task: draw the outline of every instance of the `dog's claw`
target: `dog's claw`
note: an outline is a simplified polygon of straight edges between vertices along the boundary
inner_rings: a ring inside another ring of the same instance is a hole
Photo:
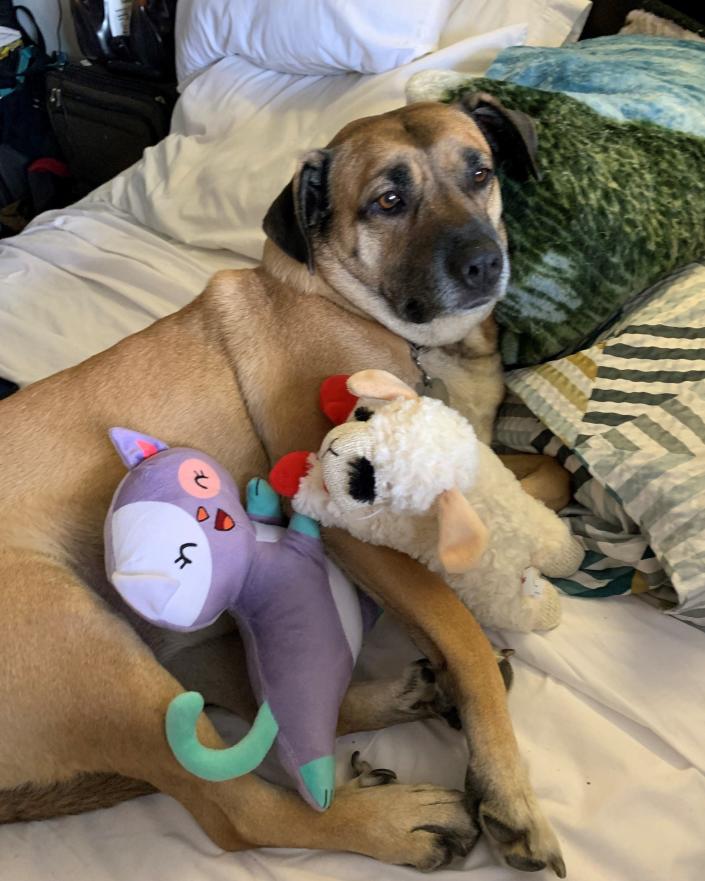
[[[516,855],[510,855],[506,857],[506,862],[510,867],[527,872],[533,872],[540,871],[547,867],[544,861]]]
[[[477,839],[470,836],[462,836],[444,828],[432,825],[415,826],[412,832],[422,831],[437,835],[439,855],[435,862],[422,870],[427,871],[435,870],[446,866],[456,857],[465,858],[474,845]]]
[[[361,788],[373,786],[378,786],[385,785],[396,782],[397,776],[395,772],[389,769],[373,769],[369,763],[361,759],[359,751],[355,751],[351,757],[351,764],[352,768],[355,773],[357,782]]]
[[[566,878],[567,873],[565,863],[562,857],[555,857],[550,861],[550,866],[558,878],[562,879]]]
[[[509,802],[511,822],[502,810],[503,819],[498,819],[499,805],[496,801],[491,811],[482,803],[477,806],[479,819],[481,827],[507,866],[526,872],[536,872],[550,867],[559,878],[566,878],[566,867],[561,855],[558,842],[549,824],[542,814],[529,788],[523,794],[519,794]]]

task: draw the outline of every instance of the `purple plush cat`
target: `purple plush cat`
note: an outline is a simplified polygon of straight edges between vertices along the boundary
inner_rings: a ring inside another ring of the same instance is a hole
[[[207,626],[228,610],[236,619],[246,647],[250,679],[260,707],[251,731],[236,745],[219,751],[206,748],[196,738],[196,722],[204,701],[196,692],[183,693],[173,700],[167,712],[166,733],[175,756],[184,767],[207,780],[222,780],[248,773],[259,765],[276,739],[280,761],[296,781],[301,794],[315,809],[324,810],[331,804],[335,783],[334,745],[338,711],[363,637],[363,615],[369,612],[350,583],[325,556],[316,522],[296,514],[286,531],[280,527],[279,497],[264,480],[254,479],[247,487],[248,512],[241,506],[239,490],[226,470],[206,454],[190,448],[169,448],[157,439],[122,428],[113,428],[109,436],[129,471],[115,492],[105,525],[106,568],[109,580],[134,611],[157,626],[190,632]]]

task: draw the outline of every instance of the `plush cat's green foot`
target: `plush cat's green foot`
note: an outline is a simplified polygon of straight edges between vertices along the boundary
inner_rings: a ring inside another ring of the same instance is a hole
[[[330,755],[313,760],[299,768],[305,786],[320,810],[326,810],[332,802],[335,790],[335,761],[334,756]]]
[[[269,520],[282,520],[282,514],[280,498],[267,481],[261,478],[253,478],[248,482],[246,494],[247,513],[254,517]]]
[[[318,522],[307,516],[295,513],[290,520],[289,529],[314,538],[320,538],[320,530]]]

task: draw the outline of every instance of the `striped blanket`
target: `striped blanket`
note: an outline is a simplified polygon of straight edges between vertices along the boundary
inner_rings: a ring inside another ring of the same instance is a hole
[[[573,475],[576,505],[567,511],[574,532],[582,538],[588,554],[578,575],[555,583],[570,594],[601,596],[630,592],[646,593],[683,621],[705,628],[705,502],[705,263],[693,263],[643,294],[609,330],[609,336],[598,338],[591,347],[573,355],[537,367],[513,371],[506,377],[512,395],[502,409],[497,428],[497,441],[503,446],[555,455]]]

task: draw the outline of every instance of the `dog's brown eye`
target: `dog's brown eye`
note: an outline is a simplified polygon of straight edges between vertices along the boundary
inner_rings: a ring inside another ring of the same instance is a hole
[[[484,184],[488,179],[491,173],[491,170],[487,168],[482,168],[477,170],[473,174],[473,183],[477,185]]]
[[[376,204],[384,211],[391,211],[401,206],[402,200],[400,196],[394,191],[388,191],[382,195],[376,200]]]

